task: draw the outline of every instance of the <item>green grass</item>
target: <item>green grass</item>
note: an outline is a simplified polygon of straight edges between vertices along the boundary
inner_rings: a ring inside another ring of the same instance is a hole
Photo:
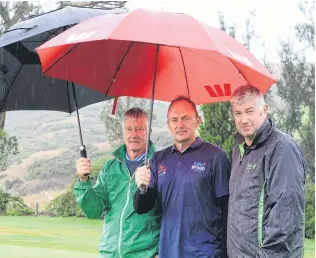
[[[0,253],[1,258],[61,258],[65,257],[70,258],[89,258],[98,257],[98,247],[101,234],[102,224],[102,220],[91,220],[80,218],[61,218],[39,217],[16,217],[0,216]],[[315,251],[314,240],[306,239],[305,246],[305,253],[304,258],[315,258]]]
[[[304,258],[315,258],[315,239],[305,239],[305,247]]]
[[[59,257],[91,258],[98,256],[98,247],[101,234],[102,224],[102,220],[91,220],[80,218],[61,218],[39,217],[12,217],[0,216],[0,243],[1,257],[31,258],[44,257],[44,258]]]

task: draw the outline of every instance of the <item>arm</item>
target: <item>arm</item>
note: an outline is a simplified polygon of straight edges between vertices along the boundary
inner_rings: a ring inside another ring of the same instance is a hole
[[[91,219],[99,219],[104,211],[108,208],[108,205],[106,188],[104,181],[107,164],[101,171],[98,176],[97,181],[94,187],[92,187],[92,183],[89,179],[86,182],[78,180],[74,186],[74,194],[76,201],[87,217]]]
[[[227,254],[227,243],[226,245],[227,239],[227,225],[228,209],[229,195],[226,195],[219,198],[218,197],[219,204],[221,211],[221,219],[223,227],[223,231],[222,248],[222,253],[221,257],[224,258],[228,257]]]
[[[229,190],[229,183],[231,168],[230,162],[224,150],[220,157],[216,161],[214,168],[215,174],[214,187],[218,205],[221,210],[221,221],[223,228],[222,248],[221,246],[222,252],[221,257],[227,257],[227,247],[226,243],[227,239],[227,222],[228,212]]]
[[[263,241],[256,258],[274,257],[282,258],[289,257],[300,257],[303,249],[304,215],[304,192],[305,170],[305,162],[302,154],[300,150],[294,143],[286,144],[282,143],[277,146],[271,159],[270,168],[267,184],[267,198],[264,206],[268,211],[268,216],[263,226]]]
[[[145,194],[141,194],[139,189],[135,192],[133,200],[133,204],[134,208],[137,213],[142,214],[149,212],[155,205],[156,200],[157,196],[157,179],[155,170],[155,166],[153,162],[153,160],[151,160],[150,165],[150,169],[144,167],[138,168],[136,172],[135,173],[135,180],[138,187],[143,184],[147,186],[147,190]],[[141,179],[144,178],[144,177],[148,179],[144,181]]]
[[[139,214],[143,214],[149,212],[154,207],[156,199],[156,195],[157,191],[155,188],[148,187],[146,193],[142,195],[139,189],[135,192],[134,197],[133,204],[135,211]]]

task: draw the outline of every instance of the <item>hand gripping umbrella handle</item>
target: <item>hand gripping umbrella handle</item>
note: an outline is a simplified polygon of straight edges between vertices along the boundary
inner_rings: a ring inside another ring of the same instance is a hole
[[[147,194],[146,193],[146,186],[145,185],[141,185],[140,187],[140,191],[141,195]]]
[[[87,158],[87,155],[86,150],[84,145],[81,145],[80,148],[80,156],[84,158]],[[89,173],[85,174],[83,175],[85,176],[89,176]]]
[[[139,189],[141,194],[142,195],[146,194],[147,190],[146,186],[144,185],[140,185]],[[148,152],[146,152],[146,153],[145,165],[148,169],[149,167]]]

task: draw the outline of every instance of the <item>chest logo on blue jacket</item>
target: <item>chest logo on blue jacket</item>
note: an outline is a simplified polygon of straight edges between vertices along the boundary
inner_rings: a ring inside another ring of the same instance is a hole
[[[202,162],[194,162],[194,163],[191,168],[192,170],[198,172],[202,172],[204,171],[206,167],[206,163]]]
[[[162,164],[159,166],[158,172],[158,176],[162,176],[166,174],[167,168],[168,167]]]

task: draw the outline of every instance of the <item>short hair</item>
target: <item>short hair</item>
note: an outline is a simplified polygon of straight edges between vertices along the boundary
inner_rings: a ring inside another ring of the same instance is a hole
[[[266,104],[262,93],[260,90],[255,87],[251,85],[247,84],[248,85],[244,85],[236,89],[233,94],[231,99],[231,103],[236,102],[240,104],[243,104],[246,100],[246,98],[250,97],[254,97],[258,106],[262,112],[263,109],[265,104]]]
[[[141,118],[145,118],[148,122],[148,114],[141,108],[137,107],[133,107],[125,112],[123,116],[123,121],[122,125],[124,125],[124,122],[128,119],[133,119],[137,120]]]
[[[198,114],[197,109],[195,104],[191,99],[184,95],[179,95],[179,96],[172,100],[168,108],[168,113],[167,113],[168,115],[171,108],[175,103],[180,102],[184,102],[182,101],[189,103],[194,111],[197,118],[198,116]]]

